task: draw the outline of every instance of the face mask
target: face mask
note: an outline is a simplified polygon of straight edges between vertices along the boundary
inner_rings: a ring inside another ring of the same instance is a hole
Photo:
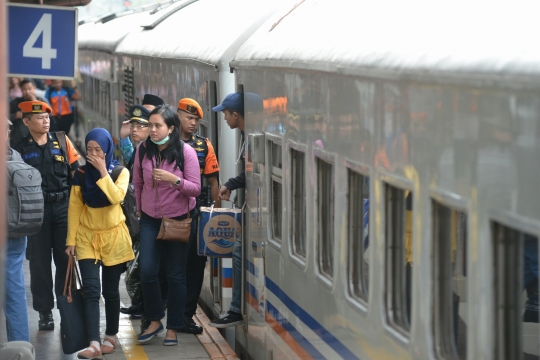
[[[162,145],[166,143],[168,140],[169,142],[169,136],[168,134],[165,138],[159,141],[154,141],[153,139],[149,139],[155,144],[158,145]]]

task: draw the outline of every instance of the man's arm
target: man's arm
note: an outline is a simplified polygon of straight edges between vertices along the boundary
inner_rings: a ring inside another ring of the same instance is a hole
[[[234,178],[230,178],[221,188],[219,192],[220,201],[221,200],[229,200],[232,190],[235,190],[239,188],[245,188],[246,180],[245,171],[242,171],[238,176]]]
[[[209,186],[210,184],[211,192],[211,199],[215,202],[214,206],[219,208],[220,206],[221,208],[221,200],[219,196],[219,190],[218,177],[214,176],[207,179]]]

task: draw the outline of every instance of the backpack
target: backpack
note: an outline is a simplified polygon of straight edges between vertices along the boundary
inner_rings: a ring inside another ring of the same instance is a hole
[[[14,150],[10,149],[7,160],[7,170],[9,190],[8,195],[8,237],[21,237],[35,234],[40,231],[44,216],[44,199],[41,186],[42,182],[42,178],[40,172],[35,168],[25,163],[22,159],[19,153]]]
[[[134,191],[130,183],[128,187],[124,200],[121,204],[122,210],[126,219],[126,225],[128,228],[132,240],[136,239],[139,233],[139,219],[137,215],[136,199]],[[113,182],[116,182],[121,172],[125,167],[118,165],[115,166],[110,175]],[[80,171],[77,171],[78,179],[82,190],[84,183],[84,172]],[[84,169],[84,166],[80,168],[80,169]]]

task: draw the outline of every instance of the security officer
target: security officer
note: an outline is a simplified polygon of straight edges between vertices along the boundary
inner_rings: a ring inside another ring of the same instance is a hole
[[[24,124],[28,127],[29,135],[20,140],[14,147],[20,153],[23,160],[40,171],[42,178],[42,188],[45,202],[44,219],[40,232],[28,237],[27,258],[30,262],[31,289],[34,309],[39,312],[39,318],[38,326],[40,330],[54,330],[54,322],[51,310],[54,306],[53,283],[51,267],[51,248],[56,269],[55,280],[55,290],[56,296],[62,295],[67,266],[68,258],[65,252],[65,244],[67,233],[67,220],[69,197],[69,188],[72,172],[78,168],[80,155],[76,151],[71,142],[63,132],[57,133],[49,132],[50,124],[49,114],[53,111],[48,104],[38,101],[27,101],[19,104]]]
[[[196,150],[199,162],[201,175],[201,185],[205,179],[207,184],[198,199],[198,206],[210,206],[209,198],[216,202],[215,206],[220,207],[220,200],[218,199],[219,189],[218,177],[219,173],[219,165],[212,145],[208,139],[195,134],[198,127],[199,121],[203,116],[203,112],[200,106],[195,100],[188,98],[184,98],[179,101],[177,111],[180,119],[181,131],[181,139]],[[186,299],[184,316],[186,326],[184,331],[188,333],[197,334],[202,333],[203,329],[194,322],[193,317],[195,313],[197,305],[197,301],[202,287],[207,257],[197,255],[197,236],[190,237],[190,244],[187,263],[186,284]],[[198,221],[192,221],[192,233],[197,234]]]

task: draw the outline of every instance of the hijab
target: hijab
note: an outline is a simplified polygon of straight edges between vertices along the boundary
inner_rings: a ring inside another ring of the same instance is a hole
[[[105,193],[101,190],[97,184],[97,181],[102,178],[99,170],[95,168],[92,164],[88,163],[85,165],[84,180],[84,186],[82,186],[82,191],[84,203],[88,206],[94,208],[99,208],[111,205]],[[87,146],[89,141],[94,141],[98,143],[105,154],[105,163],[109,173],[109,177],[115,166],[120,165],[118,161],[113,159],[114,147],[112,137],[106,129],[100,128],[94,128],[87,133],[85,140],[85,146]],[[74,183],[78,182],[77,175],[74,178]]]

